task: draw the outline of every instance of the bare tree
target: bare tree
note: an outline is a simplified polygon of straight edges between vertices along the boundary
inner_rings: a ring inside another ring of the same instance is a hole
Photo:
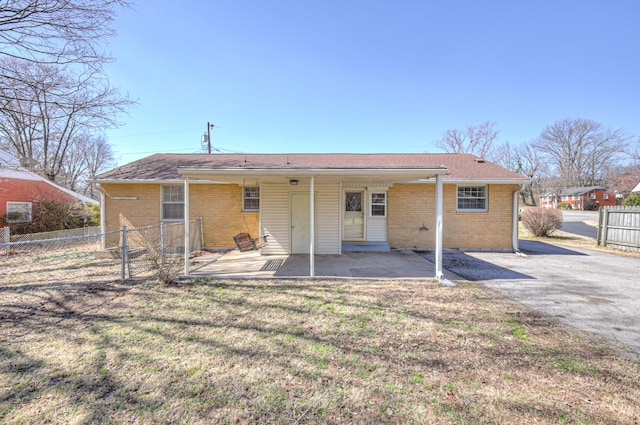
[[[0,0],[0,56],[11,57],[39,63],[58,64],[68,64],[72,63],[87,65],[97,68],[111,59],[102,49],[106,40],[116,33],[111,26],[118,7],[131,5],[129,1],[123,0]]]
[[[562,180],[565,187],[572,186],[586,186],[604,183],[612,166],[616,166],[628,149],[628,138],[622,130],[613,130],[605,127],[600,123],[585,119],[565,119],[549,126],[544,129],[533,145],[544,162],[550,165],[552,174],[557,176]]]
[[[114,156],[111,147],[103,135],[88,134],[78,134],[68,151],[62,175],[64,182],[61,182],[64,186],[93,198],[97,195],[93,184],[87,184],[86,181],[95,177],[98,173],[107,169],[113,168],[114,164]]]
[[[527,205],[536,206],[536,197],[533,191],[537,191],[539,195],[540,193],[541,182],[544,177],[544,168],[537,154],[536,150],[532,147],[531,143],[526,143],[516,149],[513,155],[517,162],[517,172],[525,175],[532,180],[526,186],[525,190],[521,191],[521,197],[523,202]]]
[[[435,142],[435,146],[449,153],[471,153],[483,158],[487,158],[492,152],[492,148],[499,132],[495,128],[495,123],[488,121],[476,126],[470,125],[463,129],[451,129],[446,131],[441,139]]]
[[[79,74],[64,72],[66,68],[33,62],[11,59],[2,61],[6,69],[21,77],[21,83],[16,79],[11,87],[0,87],[5,100],[9,107],[0,109],[0,131],[6,144],[11,146],[21,161],[53,182],[64,172],[65,164],[70,149],[77,141],[82,140],[82,135],[98,132],[117,125],[116,117],[134,103],[113,89],[92,69]]]

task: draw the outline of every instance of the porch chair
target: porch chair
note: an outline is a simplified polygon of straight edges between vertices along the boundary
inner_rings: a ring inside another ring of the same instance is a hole
[[[253,239],[249,233],[237,233],[233,238],[238,248],[241,252],[256,250],[268,245],[267,239],[268,235],[261,236]]]

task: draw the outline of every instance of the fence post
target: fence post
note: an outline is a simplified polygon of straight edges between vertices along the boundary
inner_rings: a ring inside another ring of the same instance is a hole
[[[125,277],[126,269],[126,264],[128,263],[128,259],[127,232],[127,226],[123,224],[122,233],[122,239],[121,256],[122,260],[121,267],[121,277],[124,281]]]
[[[164,263],[165,260],[165,229],[164,224],[162,221],[160,224],[160,236],[161,254],[161,258]]]
[[[4,235],[2,241],[6,244],[4,250],[5,248],[5,253],[7,256],[10,252],[10,244],[9,246],[10,238],[10,228],[8,227],[4,227],[3,230]]]
[[[199,217],[200,233],[200,239],[201,244],[199,249],[202,250],[204,250],[204,239],[203,226],[203,222],[202,217]]]
[[[606,247],[607,245],[608,224],[609,218],[609,208],[605,207],[604,210],[602,221],[602,226],[601,237],[602,239],[601,246]]]

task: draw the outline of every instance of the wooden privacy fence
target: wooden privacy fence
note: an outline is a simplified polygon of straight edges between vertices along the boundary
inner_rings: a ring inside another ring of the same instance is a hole
[[[600,208],[598,234],[598,245],[612,247],[632,251],[640,251],[640,207],[634,207],[614,206]]]

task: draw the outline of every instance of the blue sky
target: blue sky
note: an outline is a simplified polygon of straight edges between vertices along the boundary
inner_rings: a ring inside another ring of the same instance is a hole
[[[106,133],[120,165],[157,152],[201,152],[200,140],[208,121],[214,124],[211,143],[222,152],[264,153],[325,152],[439,152],[433,144],[446,130],[493,120],[500,131],[499,140],[517,144],[533,140],[546,126],[565,118],[589,118],[633,135],[640,135],[640,24],[640,1],[546,1],[542,0],[462,1],[275,1],[167,1],[137,0],[134,8],[121,11],[114,25],[118,33],[108,46],[117,60],[106,68],[112,84],[140,103],[121,118],[122,126]]]

